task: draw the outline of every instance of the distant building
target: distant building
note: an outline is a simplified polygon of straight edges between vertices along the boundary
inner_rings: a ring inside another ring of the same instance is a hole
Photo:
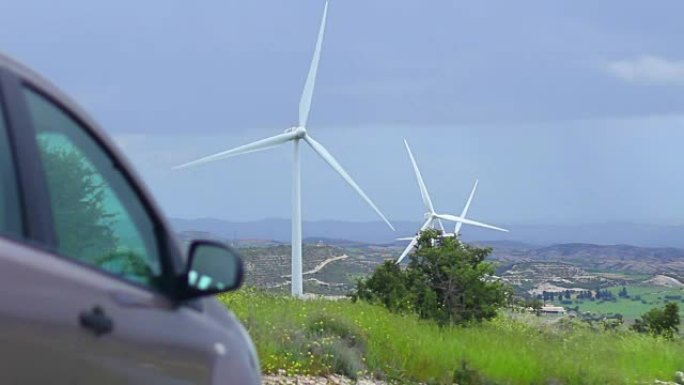
[[[548,305],[544,305],[539,310],[541,314],[554,315],[566,315],[567,312],[566,312],[565,308],[558,306]]]

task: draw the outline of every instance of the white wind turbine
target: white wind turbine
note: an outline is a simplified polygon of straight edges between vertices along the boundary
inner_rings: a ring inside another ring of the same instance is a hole
[[[443,230],[444,228],[440,220],[444,220],[457,223],[456,228],[456,233],[459,231],[462,224],[467,224],[499,231],[508,232],[508,230],[486,224],[465,218],[468,209],[474,193],[474,188],[464,210],[460,216],[445,214],[440,214],[435,211],[433,204],[417,164],[407,141],[403,140],[414,169],[414,170],[420,190],[422,198],[427,210],[425,214],[426,219],[416,236],[408,238],[401,238],[401,240],[410,240],[409,244],[405,249],[395,263],[400,263],[411,251],[417,244],[420,232],[421,232],[432,226],[432,228],[437,221]]]
[[[467,215],[470,206],[479,183],[479,180],[476,180],[468,199],[461,213],[460,217],[465,218]],[[453,233],[447,233],[442,236],[449,237],[458,236],[462,227],[463,223],[461,222],[457,222]]]
[[[198,159],[175,167],[176,169],[194,166],[234,156],[272,148],[287,142],[292,142],[294,147],[293,168],[292,243],[292,296],[299,296],[303,295],[302,268],[302,229],[301,206],[301,184],[300,141],[304,141],[325,161],[361,196],[393,231],[394,227],[339,163],[325,148],[325,147],[309,135],[306,128],[309,116],[319,63],[322,44],[324,38],[327,16],[328,2],[326,1],[322,19],[313,57],[309,71],[299,104],[299,118],[298,125],[287,129],[281,134]]]

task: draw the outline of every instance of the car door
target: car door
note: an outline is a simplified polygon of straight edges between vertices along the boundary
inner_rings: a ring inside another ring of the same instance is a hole
[[[17,121],[11,121],[8,111],[12,104],[7,91],[6,72],[0,68],[0,360],[0,384],[49,383],[56,379],[58,383],[74,383],[76,370],[80,367],[90,369],[82,365],[81,353],[78,347],[78,341],[81,336],[72,315],[66,316],[63,308],[57,307],[50,297],[57,289],[39,275],[26,274],[34,269],[30,265],[45,259],[45,255],[30,238],[40,233],[41,228],[28,213],[34,209],[40,210],[40,205],[28,205],[27,198],[35,197],[31,192],[33,178],[27,178],[32,172],[29,162],[19,173],[18,160],[23,154],[18,145],[22,141],[15,135],[11,136],[8,128]]]
[[[48,383],[149,384],[203,384],[211,381],[213,363],[222,350],[216,348],[218,330],[203,314],[201,303],[182,306],[172,299],[172,282],[177,276],[177,262],[171,258],[175,251],[166,231],[122,164],[94,132],[53,96],[26,81],[20,81],[13,95],[19,108],[14,113],[24,114],[22,132],[31,134],[34,143],[22,153],[34,151],[32,159],[40,163],[50,212],[43,218],[51,222],[54,234],[38,240],[30,251],[24,250],[25,245],[17,245],[17,250],[10,250],[18,267],[10,270],[21,283],[22,293],[15,293],[15,302],[26,305],[17,322],[30,318],[44,324],[40,345],[45,354],[35,367],[44,369],[51,359],[60,362],[65,351],[73,352],[73,358],[50,377]],[[52,334],[56,328],[62,331],[58,340],[42,339]]]

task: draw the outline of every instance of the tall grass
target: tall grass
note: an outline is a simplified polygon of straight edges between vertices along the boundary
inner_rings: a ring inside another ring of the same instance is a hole
[[[293,374],[320,374],[341,373],[353,377],[361,372],[405,382],[448,383],[543,384],[550,383],[573,384],[628,384],[658,379],[671,380],[677,370],[684,370],[684,344],[680,341],[671,342],[629,332],[600,332],[581,327],[544,326],[532,320],[517,320],[504,316],[477,326],[441,328],[431,322],[420,320],[413,316],[393,314],[378,306],[347,301],[303,300],[248,289],[219,297],[246,325],[258,348],[263,370],[271,373],[281,369]]]

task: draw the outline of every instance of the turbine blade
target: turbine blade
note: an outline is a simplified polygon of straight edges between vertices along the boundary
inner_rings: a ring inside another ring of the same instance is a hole
[[[436,214],[436,218],[442,219],[453,222],[461,222],[465,224],[476,226],[504,232],[509,232],[509,230],[490,225],[486,224],[476,221],[457,216],[445,214]]]
[[[396,240],[401,241],[409,241],[415,238],[416,237],[403,237],[401,238],[396,238]]]
[[[429,227],[430,227],[431,223],[433,222],[433,218],[428,218],[424,223],[419,230],[419,232],[421,232],[425,230]]]
[[[460,216],[464,218],[466,217],[473,198],[479,183],[479,179],[477,179],[471,191],[470,195],[462,212]],[[458,222],[455,227],[454,235],[460,234],[459,233],[463,223],[462,222]]]
[[[237,147],[233,149],[211,155],[189,162],[173,167],[173,169],[180,169],[198,165],[215,161],[229,157],[259,151],[266,150],[272,148],[295,138],[296,134],[289,132],[261,140]]]
[[[308,121],[317,74],[319,64],[322,45],[324,37],[327,18],[328,2],[326,1],[317,41],[309,71],[300,101],[299,110],[299,127],[306,127]]]
[[[410,148],[408,142],[404,139],[405,146],[413,166],[414,170],[419,186],[421,194],[422,199],[426,207],[430,213],[434,213],[434,208],[430,197],[424,182],[420,171]]]
[[[363,191],[346,171],[342,167],[336,159],[326,150],[324,146],[315,140],[311,136],[307,135],[303,138],[314,150],[322,158],[362,197],[393,231],[395,230],[393,226],[367,195]]]
[[[418,241],[418,237],[417,236],[412,238],[410,243],[407,246],[399,257],[396,262],[396,264],[400,264],[403,260],[413,249],[416,245]]]
[[[404,239],[412,241],[409,244],[404,250],[396,262],[398,264],[408,255],[415,246],[417,244],[420,234],[420,232],[424,231],[425,229],[429,227],[432,221],[432,218],[428,218],[421,227],[419,231],[419,234],[413,237],[407,238]]]

